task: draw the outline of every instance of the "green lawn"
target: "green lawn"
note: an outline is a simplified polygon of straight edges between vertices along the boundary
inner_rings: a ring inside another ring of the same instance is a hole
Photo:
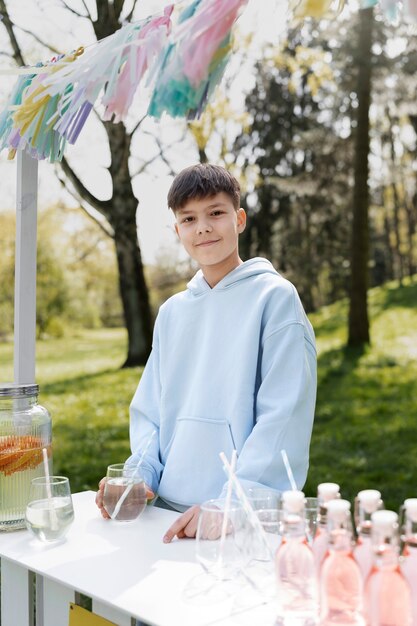
[[[407,281],[401,289],[396,282],[370,291],[369,298],[371,325],[371,346],[363,352],[343,349],[347,334],[346,328],[347,302],[339,302],[310,317],[317,334],[319,357],[319,378],[316,416],[311,448],[310,469],[306,491],[313,493],[319,481],[336,481],[342,486],[342,495],[351,500],[360,489],[371,488],[381,489],[386,507],[397,509],[406,497],[416,497],[417,439],[417,284]]]
[[[379,488],[388,507],[397,509],[405,497],[417,497],[414,477],[417,467],[417,283],[407,283],[401,288],[394,284],[372,290],[370,296],[372,346],[363,352],[345,350],[347,302],[340,302],[326,308],[311,317],[317,336],[319,356],[319,384],[316,417],[311,449],[310,471],[305,491],[310,495],[315,493],[317,484],[323,481],[339,481],[344,496],[351,500],[361,488]],[[53,419],[54,471],[70,476],[73,491],[95,487],[108,463],[121,461],[129,454],[128,435],[128,406],[140,376],[141,369],[119,370],[125,356],[126,337],[123,329],[107,329],[81,332],[74,336],[57,340],[39,341],[37,347],[37,379],[41,387],[40,400],[51,412]],[[12,344],[3,344],[0,348],[0,380],[11,380]]]

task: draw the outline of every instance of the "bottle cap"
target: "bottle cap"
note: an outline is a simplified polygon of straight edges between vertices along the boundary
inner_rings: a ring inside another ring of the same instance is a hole
[[[404,507],[406,511],[406,515],[408,519],[412,521],[413,523],[417,523],[417,498],[409,498],[404,501]]]
[[[286,511],[293,513],[298,513],[303,510],[305,497],[303,491],[294,490],[283,492],[282,496],[283,502],[283,506]]]
[[[321,501],[326,502],[335,498],[338,496],[340,490],[340,486],[335,483],[327,482],[329,483],[323,483],[319,484],[317,489],[319,497]]]
[[[328,518],[334,520],[338,522],[343,522],[350,511],[350,502],[346,500],[342,499],[336,499],[330,500],[327,504],[327,510]]]
[[[372,513],[371,517],[372,523],[374,528],[382,531],[388,533],[386,534],[391,534],[393,526],[397,523],[398,517],[397,513],[393,511],[385,510],[380,510]]]
[[[369,489],[360,491],[357,495],[358,500],[366,513],[370,514],[378,510],[380,504],[381,498],[381,492],[377,490]]]

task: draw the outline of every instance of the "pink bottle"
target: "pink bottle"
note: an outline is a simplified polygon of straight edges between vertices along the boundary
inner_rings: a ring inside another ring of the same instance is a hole
[[[374,556],[371,541],[371,515],[383,506],[380,492],[372,489],[359,491],[355,500],[355,521],[358,538],[353,553],[355,559],[359,566],[361,572],[363,584],[365,584],[367,578],[372,568]]]
[[[409,585],[402,574],[399,567],[399,546],[398,517],[396,513],[392,511],[381,510],[373,513],[371,517],[372,525],[371,536],[374,553],[374,563],[365,585],[364,598],[366,626],[411,626],[411,597]]]
[[[277,551],[275,559],[279,613],[281,620],[276,623],[287,623],[302,626],[316,626],[318,616],[318,594],[314,560],[308,541],[304,516],[304,495],[302,491],[285,491],[282,496],[282,508],[283,518],[282,541]]]
[[[403,532],[404,548],[401,563],[401,570],[410,587],[412,602],[412,625],[417,626],[417,498],[411,498],[405,500],[403,507],[404,525]]]
[[[365,626],[362,608],[362,580],[359,566],[353,557],[352,548],[353,544],[352,537],[353,533],[350,512],[350,502],[342,499],[329,501],[327,507],[328,550],[321,567],[320,580],[320,595],[321,617],[320,626]]]
[[[340,497],[340,488],[338,484],[334,483],[320,483],[317,491],[318,499],[318,507],[317,528],[312,547],[316,569],[317,578],[319,578],[321,565],[326,554],[328,544],[327,523],[327,503],[332,500]]]

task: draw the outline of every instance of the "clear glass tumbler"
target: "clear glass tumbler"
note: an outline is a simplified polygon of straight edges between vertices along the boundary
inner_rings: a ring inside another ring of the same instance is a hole
[[[32,480],[29,495],[29,501],[26,508],[26,525],[29,531],[36,537],[42,541],[47,542],[52,542],[60,540],[65,536],[74,518],[74,513],[69,481],[68,478],[60,476],[52,476],[50,477],[39,477]]]
[[[146,489],[144,481],[138,469],[124,463],[113,464],[108,466],[103,496],[103,501],[104,507],[110,516],[112,520],[127,522],[137,519],[146,507]]]
[[[232,501],[229,507],[225,510],[225,499],[214,499],[201,504],[196,537],[196,558],[206,572],[219,580],[230,580],[244,567],[250,557],[248,546],[248,528],[247,515],[238,501]]]

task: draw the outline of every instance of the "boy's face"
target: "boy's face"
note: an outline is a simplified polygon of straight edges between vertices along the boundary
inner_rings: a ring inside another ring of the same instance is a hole
[[[197,199],[191,199],[181,208],[176,211],[176,221],[175,228],[179,238],[188,254],[197,262],[204,273],[205,268],[213,270],[239,263],[238,248],[238,236],[244,230],[246,222],[246,214],[242,208],[235,210],[231,199],[224,191],[213,196]]]

